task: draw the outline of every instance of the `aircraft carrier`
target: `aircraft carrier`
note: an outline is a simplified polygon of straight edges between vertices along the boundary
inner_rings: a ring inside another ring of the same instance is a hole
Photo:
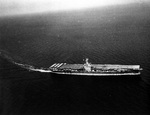
[[[140,68],[140,65],[127,65],[105,64],[92,64],[88,62],[88,58],[87,57],[84,64],[75,64],[59,63],[55,63],[49,67],[49,70],[53,73],[60,74],[73,75],[77,75],[94,76],[114,76],[131,75],[140,75],[141,73],[142,68]]]

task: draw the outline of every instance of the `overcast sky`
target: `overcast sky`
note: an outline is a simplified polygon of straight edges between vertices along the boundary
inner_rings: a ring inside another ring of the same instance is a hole
[[[0,16],[22,14],[34,13],[45,12],[53,12],[65,10],[77,10],[87,8],[98,7],[112,5],[122,4],[135,3],[141,3],[149,1],[150,0],[0,0]]]

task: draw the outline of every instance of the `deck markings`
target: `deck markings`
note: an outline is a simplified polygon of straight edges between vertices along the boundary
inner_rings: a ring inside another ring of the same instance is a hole
[[[61,63],[56,67],[59,67],[63,65],[63,63]]]
[[[49,67],[52,67],[56,65],[56,64],[55,62],[54,64]]]
[[[54,63],[54,64],[49,67],[51,68],[57,68],[65,64],[66,63]]]
[[[56,68],[57,67],[59,63],[57,63],[54,67]]]

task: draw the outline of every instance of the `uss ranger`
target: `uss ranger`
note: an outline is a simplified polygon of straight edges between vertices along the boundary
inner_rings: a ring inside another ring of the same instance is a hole
[[[94,76],[114,76],[131,75],[140,75],[140,71],[143,69],[139,67],[141,66],[139,65],[124,65],[108,64],[92,64],[88,62],[88,58],[87,57],[84,64],[75,64],[59,63],[55,63],[49,67],[49,70],[53,73],[60,74],[73,75],[77,75]]]

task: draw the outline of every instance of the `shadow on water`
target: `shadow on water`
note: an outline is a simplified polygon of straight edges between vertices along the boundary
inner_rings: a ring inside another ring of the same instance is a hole
[[[59,75],[47,73],[34,72],[30,72],[24,69],[20,69],[20,68],[16,66],[17,73],[8,69],[4,71],[6,71],[0,74],[4,77],[0,79],[0,85],[1,85],[0,89],[1,113],[4,114],[80,114],[99,114],[97,113],[106,114],[139,114],[148,113],[148,87],[143,81],[140,77],[120,77],[93,77],[71,76]],[[10,65],[13,66],[15,65]]]

